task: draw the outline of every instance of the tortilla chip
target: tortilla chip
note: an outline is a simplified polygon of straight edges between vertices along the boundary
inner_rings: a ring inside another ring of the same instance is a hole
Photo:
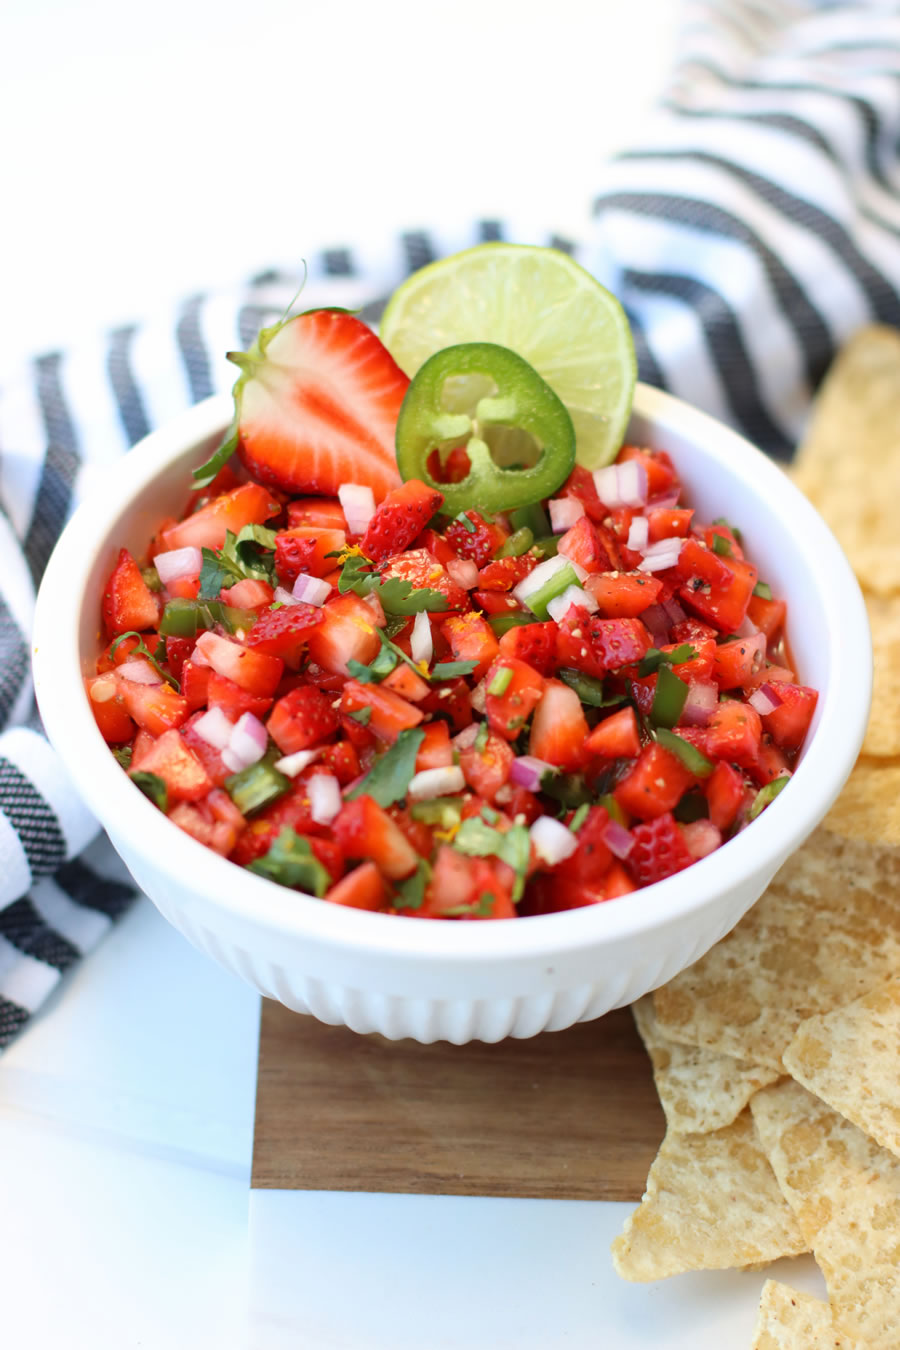
[[[866,595],[866,600],[873,641],[874,675],[872,709],[863,745],[863,754],[877,756],[900,756],[900,594],[888,598]]]
[[[803,1020],[850,1002],[886,980],[900,965],[900,849],[878,848],[836,837],[820,829],[783,867],[767,891],[734,930],[691,967],[652,995],[660,1035],[783,1072],[782,1055]]]
[[[778,1072],[695,1046],[685,1046],[668,1040],[659,1033],[651,996],[647,996],[633,1005],[632,1010],[639,1032],[652,1063],[655,1083],[669,1129],[686,1133],[708,1133],[731,1124],[743,1111],[754,1092],[774,1081],[779,1076]]]
[[[900,1321],[900,1161],[792,1080],[764,1089],[753,1098],[750,1108],[763,1147],[826,1280],[836,1329],[860,1340],[874,1350],[897,1350]]]
[[[630,1281],[650,1281],[693,1270],[741,1267],[807,1251],[807,1245],[759,1144],[749,1113],[745,1111],[732,1125],[710,1134],[684,1134],[668,1131],[649,1173],[646,1193],[612,1246],[614,1266],[621,1277]]]
[[[823,821],[823,829],[845,839],[900,846],[900,759],[870,758],[863,754],[858,760],[838,800]]]
[[[835,1331],[830,1306],[825,1302],[773,1280],[768,1280],[763,1287],[758,1318],[751,1350],[853,1350],[851,1343]]]
[[[862,584],[875,594],[887,595],[900,589],[900,547],[897,534],[895,502],[900,492],[900,336],[890,328],[874,326],[862,329],[845,347],[830,370],[818,396],[809,430],[797,455],[792,476],[831,526]]]
[[[805,1021],[784,1053],[784,1063],[794,1077],[893,1154],[900,1157],[900,976],[840,1009]]]

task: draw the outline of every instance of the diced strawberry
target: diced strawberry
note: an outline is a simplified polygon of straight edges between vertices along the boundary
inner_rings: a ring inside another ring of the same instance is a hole
[[[330,699],[314,686],[306,685],[294,689],[277,701],[267,722],[267,731],[284,754],[289,755],[325,741],[336,732],[340,724],[338,715]]]
[[[410,479],[389,492],[378,507],[367,528],[360,545],[364,555],[380,562],[406,549],[416,539],[443,502],[443,494],[417,479]]]
[[[684,537],[688,535],[693,514],[693,510],[672,508],[656,508],[647,510],[648,530],[648,543],[655,543],[665,538]]]
[[[152,656],[157,656],[158,650],[163,639],[157,633],[146,633],[140,639],[136,637],[125,637],[110,643],[97,659],[97,673],[107,673],[131,659],[136,648],[142,641]]]
[[[200,760],[187,745],[178,730],[173,729],[163,733],[143,757],[140,766],[140,772],[151,772],[162,779],[166,786],[170,802],[187,801],[197,801],[205,797],[210,792],[214,785]]]
[[[600,618],[636,618],[657,601],[663,584],[658,578],[642,573],[606,572],[589,576],[583,586],[598,602]]]
[[[586,742],[586,749],[591,754],[611,759],[622,758],[636,758],[640,752],[640,733],[634,708],[625,707],[604,718],[591,732]]]
[[[441,631],[449,643],[455,660],[477,662],[471,676],[476,682],[482,678],[499,651],[498,641],[488,622],[473,610],[465,614],[451,617],[442,624]]]
[[[186,575],[170,580],[164,588],[163,597],[164,601],[175,598],[194,600],[198,598],[200,586],[199,574],[192,576]]]
[[[162,549],[169,550],[192,546],[217,550],[223,547],[228,530],[237,535],[247,524],[261,524],[281,512],[281,504],[269,490],[256,483],[246,483],[213,499],[191,516],[164,531],[161,537]]]
[[[605,619],[587,614],[585,610],[573,605],[558,626],[557,637],[557,660],[560,665],[572,667],[601,679],[606,672],[640,661],[651,645],[648,632],[638,618]]]
[[[629,815],[644,820],[651,820],[673,810],[684,793],[697,781],[679,758],[654,741],[644,747],[634,767],[616,786],[613,794],[619,804]]]
[[[413,548],[418,549],[424,549],[434,555],[445,568],[448,562],[458,559],[458,554],[441,534],[431,528],[426,528],[413,542]]]
[[[577,464],[563,486],[559,495],[566,495],[575,497],[581,502],[588,516],[595,522],[602,522],[607,516],[606,508],[599,498],[593,476],[590,472]]]
[[[165,682],[158,685],[140,684],[131,680],[120,679],[119,688],[125,708],[134,721],[153,736],[160,736],[168,730],[181,726],[188,716],[190,710],[186,699]]]
[[[119,685],[109,674],[100,674],[85,680],[85,687],[93,715],[103,738],[108,744],[122,744],[131,740],[136,730],[135,724],[125,708]]]
[[[454,733],[459,732],[472,721],[470,689],[466,680],[461,675],[448,680],[442,681],[431,688],[427,697],[419,705],[423,711],[432,715],[447,718]]]
[[[744,553],[736,536],[730,527],[722,523],[716,523],[704,527],[699,531],[708,548],[715,549],[714,539],[718,536],[724,542],[724,552],[723,556],[744,559]],[[721,544],[717,548],[723,548]]]
[[[253,819],[248,822],[236,841],[231,854],[231,860],[243,866],[267,853],[283,829],[288,826],[299,835],[309,838],[325,835],[330,829],[312,820],[307,781],[298,781],[281,797],[254,815]]]
[[[584,762],[586,741],[590,732],[578,694],[560,681],[548,679],[545,684],[544,693],[534,712],[529,747],[530,754],[553,765],[566,769],[577,769]]]
[[[760,742],[759,749],[756,761],[748,769],[748,774],[759,787],[765,786],[768,782],[791,773],[791,767],[784,751],[777,746],[768,735],[763,735]]]
[[[769,643],[773,642],[783,627],[785,620],[787,607],[785,601],[773,599],[769,600],[752,594],[747,607],[747,617],[756,627],[764,633]]]
[[[410,702],[419,703],[428,696],[430,685],[405,662],[400,662],[383,682],[383,687],[390,690]]]
[[[189,658],[195,645],[193,639],[170,636],[165,639],[165,664],[172,675],[180,681],[185,663]]]
[[[649,885],[666,878],[690,865],[693,860],[680,830],[671,813],[667,812],[648,822],[637,825],[631,831],[634,844],[627,860],[628,866],[640,886]]]
[[[203,739],[195,730],[195,724],[205,714],[206,708],[193,714],[179,729],[183,740],[188,749],[193,753],[203,766],[213,785],[217,788],[222,787],[226,779],[232,775],[233,771],[223,763],[220,751]],[[135,767],[133,759],[131,767]]]
[[[358,596],[349,592],[330,598],[322,609],[322,622],[310,632],[308,638],[308,649],[311,660],[333,674],[348,675],[347,661],[353,659],[366,666],[373,661],[381,646],[372,612]]]
[[[501,865],[485,858],[477,858],[461,855],[451,847],[442,844],[435,859],[432,877],[426,892],[425,909],[428,915],[436,917],[458,917],[462,919],[490,919],[514,917],[516,912],[505,877],[501,876]]]
[[[280,658],[246,646],[229,638],[207,631],[198,636],[195,649],[202,653],[214,671],[232,680],[248,692],[257,696],[266,697],[273,695],[283,673],[284,663]]]
[[[478,585],[481,590],[507,592],[511,590],[531,572],[537,564],[537,557],[531,554],[518,557],[505,557],[488,562],[479,572]]]
[[[264,718],[272,706],[272,696],[264,696],[251,693],[227,677],[219,674],[210,668],[206,668],[205,695],[204,702],[210,706],[221,708],[232,721],[236,721],[244,713],[250,713],[260,719]]]
[[[220,592],[220,598],[228,605],[248,610],[256,610],[268,605],[272,602],[274,595],[273,587],[265,581],[253,578],[246,578]]]
[[[600,882],[612,860],[612,855],[605,841],[604,834],[609,821],[608,811],[602,806],[596,805],[591,807],[576,834],[577,844],[576,851],[553,869],[553,876],[590,885]]]
[[[600,573],[613,570],[615,566],[615,561],[606,547],[597,528],[587,514],[579,518],[572,527],[560,537],[557,551],[579,565],[589,573]]]
[[[699,639],[689,644],[693,651],[694,655],[672,667],[674,673],[686,683],[697,681],[705,682],[712,678],[717,649],[715,642],[710,639]],[[662,646],[660,650],[668,654],[672,653],[683,644],[669,643]]]
[[[518,785],[511,785],[511,798],[504,808],[514,821],[521,817],[526,825],[532,824],[543,812],[543,808],[538,797],[527,789]]]
[[[415,763],[416,772],[434,768],[448,767],[453,764],[453,749],[451,745],[448,726],[443,720],[426,724],[423,729],[424,739],[418,751]]]
[[[311,853],[322,865],[328,873],[333,885],[338,883],[345,873],[345,862],[343,852],[339,844],[331,839],[313,834],[307,837]]]
[[[746,687],[765,665],[766,649],[765,634],[758,633],[748,638],[739,638],[721,643],[715,646],[713,677],[720,689],[727,690]]]
[[[499,641],[499,652],[501,656],[513,658],[525,662],[543,675],[552,675],[556,669],[556,625],[552,622],[534,623],[515,626],[502,635]]]
[[[515,740],[543,695],[545,680],[531,665],[514,657],[501,655],[492,663],[485,676],[487,718],[491,729],[506,740]]]
[[[287,508],[287,516],[289,529],[300,526],[312,526],[323,529],[347,532],[347,523],[343,508],[337,498],[315,497],[306,497],[289,501]]]
[[[352,782],[361,772],[360,762],[356,747],[348,740],[340,740],[322,748],[321,753],[316,762],[316,768],[334,774],[342,787]]]
[[[206,706],[208,699],[208,690],[210,678],[212,674],[211,666],[200,665],[191,660],[187,660],[183,665],[180,680],[182,693],[190,710],[200,709]]]
[[[389,879],[398,880],[411,874],[417,866],[418,855],[399,827],[383,809],[366,793],[344,804],[331,828],[347,859],[372,860]]]
[[[168,818],[181,829],[202,844],[223,856],[228,856],[233,849],[243,823],[243,818],[237,810],[226,793],[216,790],[204,800],[195,804],[180,802],[170,812]]]
[[[448,612],[468,609],[468,593],[450,578],[445,569],[431,553],[424,549],[413,549],[389,559],[381,572],[384,579],[395,577],[408,581],[415,590],[425,588],[437,591],[444,596]]]
[[[399,483],[394,444],[396,420],[409,380],[371,329],[357,317],[343,311],[322,309],[305,312],[263,331],[241,361],[242,374],[235,388],[240,456],[248,469],[260,480],[288,491],[336,496],[340,485],[352,482],[371,487],[377,502]]]
[[[515,612],[524,613],[522,607],[513,596],[506,592],[486,590],[474,590],[472,594],[472,605],[486,614],[491,615]]]
[[[354,868],[326,892],[324,899],[332,903],[352,908],[374,911],[381,910],[387,906],[389,895],[385,880],[375,863],[367,861]]]
[[[140,727],[135,736],[132,748],[132,759],[129,767],[133,770],[140,768],[141,762],[155,743],[156,737]]]
[[[472,560],[480,568],[484,567],[492,558],[508,537],[508,533],[497,524],[486,520],[477,510],[472,509],[462,513],[469,522],[469,526],[464,525],[459,518],[455,518],[444,532],[447,540],[455,550],[459,557]]]
[[[724,761],[720,761],[704,785],[704,789],[709,809],[709,819],[721,831],[728,829],[733,823],[742,804],[745,788],[744,779],[732,765]]]
[[[323,622],[324,609],[304,602],[274,610],[266,609],[258,617],[245,636],[246,645],[282,659],[286,665],[296,669],[305,651],[308,635]]]
[[[372,684],[364,685],[351,678],[345,684],[341,700],[342,712],[349,714],[367,708],[372,709],[368,726],[380,739],[392,742],[396,740],[401,731],[419,725],[424,715],[420,708],[381,685]]]
[[[710,753],[717,758],[749,768],[753,766],[758,756],[762,728],[760,717],[752,706],[737,700],[730,699],[719,703],[705,729]]]
[[[702,619],[712,624],[721,632],[730,633],[739,628],[746,615],[747,609],[757,578],[756,569],[750,564],[737,558],[728,558],[719,555],[692,536],[685,540],[673,571],[680,581],[679,595],[684,604]]]
[[[483,750],[476,749],[474,745],[459,751],[459,763],[467,784],[482,798],[493,803],[497,792],[508,781],[509,773],[514,758],[514,754],[507,741],[490,732]]]
[[[816,690],[800,685],[784,683],[777,686],[782,701],[774,710],[762,716],[762,724],[776,745],[785,750],[797,750],[802,746],[816,707],[818,695]]]
[[[718,635],[717,630],[712,626],[694,618],[689,617],[670,627],[670,642],[677,644],[687,642],[692,643],[709,639],[715,640]]]
[[[133,557],[127,549],[121,549],[114,569],[105,587],[102,602],[102,614],[107,634],[112,637],[131,630],[138,631],[155,627],[159,618],[159,603],[147,585]]]
[[[275,541],[275,570],[280,583],[287,589],[291,589],[300,573],[323,578],[334,569],[335,560],[326,555],[342,551],[346,546],[346,536],[343,531],[312,526],[301,526],[278,532]]]

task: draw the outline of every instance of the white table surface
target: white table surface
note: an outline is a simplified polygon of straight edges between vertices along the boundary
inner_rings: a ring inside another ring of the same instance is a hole
[[[0,376],[26,356],[142,315],[180,295],[241,279],[261,267],[295,262],[320,244],[474,215],[540,221],[567,234],[583,232],[604,155],[633,138],[670,57],[676,7],[672,0],[459,0],[451,7],[408,2],[317,5],[275,0],[162,0],[140,8],[107,0],[14,0],[0,9],[0,119],[6,127],[0,289]],[[608,1244],[627,1207],[546,1202],[270,1193],[248,1203],[258,1006],[255,994],[191,948],[143,900],[73,974],[0,1062],[0,1341],[19,1350],[188,1350],[292,1347],[412,1350],[663,1345],[703,1350],[747,1343],[761,1276],[695,1277],[646,1290],[622,1286],[610,1275]],[[791,1277],[811,1284],[809,1267]]]

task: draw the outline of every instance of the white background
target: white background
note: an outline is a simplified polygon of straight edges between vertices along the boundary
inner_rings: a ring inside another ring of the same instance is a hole
[[[230,283],[273,264],[294,267],[317,246],[468,216],[527,217],[566,232],[583,233],[605,154],[632,139],[669,63],[677,0],[391,0],[150,0],[6,0],[0,7],[0,123],[3,133],[0,245],[0,374],[21,355],[72,342],[87,330],[135,319],[167,299]]]

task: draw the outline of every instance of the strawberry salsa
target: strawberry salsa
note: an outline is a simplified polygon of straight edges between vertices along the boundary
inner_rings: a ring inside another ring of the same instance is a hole
[[[230,440],[201,472],[183,518],[161,521],[144,566],[123,548],[104,591],[102,612],[107,644],[85,686],[100,731],[135,784],[182,830],[241,867],[336,904],[415,917],[481,919],[537,915],[603,902],[666,878],[713,851],[753,820],[787,783],[816,706],[817,692],[797,683],[784,647],[785,607],[745,556],[739,529],[724,520],[698,520],[665,451],[625,444],[612,465],[592,472],[562,459],[551,496],[509,510],[458,504],[471,465],[459,446],[427,457],[427,473],[401,481],[393,454],[394,427],[410,381],[363,323],[341,311],[313,311],[262,333],[254,353],[240,354],[244,387]],[[251,358],[266,362],[266,334],[284,362],[311,374],[293,403],[297,432],[252,380]],[[345,406],[328,405],[310,392],[325,370],[348,390]]]

